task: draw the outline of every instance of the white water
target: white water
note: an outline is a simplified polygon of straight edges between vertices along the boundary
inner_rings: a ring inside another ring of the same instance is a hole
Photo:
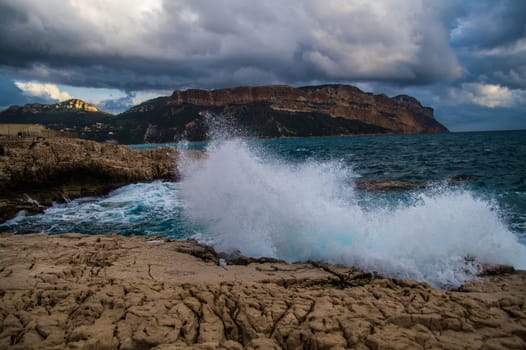
[[[37,215],[27,215],[23,212],[13,219],[0,225],[0,231],[17,232],[45,232],[49,233],[72,232],[102,233],[117,232],[124,234],[164,235],[179,238],[187,236],[192,232],[190,228],[185,226],[184,220],[180,219],[181,206],[178,196],[178,183],[155,181],[151,183],[138,183],[122,187],[103,197],[89,197],[76,199],[66,203],[56,204]]]
[[[310,162],[299,165],[292,165],[255,152],[239,139],[211,143],[206,161],[183,162],[182,170],[184,178],[181,184],[181,193],[186,216],[206,226],[201,238],[222,251],[237,250],[248,256],[270,256],[292,261],[319,260],[356,266],[388,275],[426,281],[438,286],[455,286],[474,276],[476,268],[474,263],[466,263],[466,257],[475,257],[477,262],[510,264],[522,269],[526,268],[526,249],[500,219],[494,204],[475,197],[471,192],[447,189],[416,195],[411,204],[400,204],[394,208],[378,205],[365,207],[359,204],[353,190],[352,179],[354,175],[351,170],[337,163]]]

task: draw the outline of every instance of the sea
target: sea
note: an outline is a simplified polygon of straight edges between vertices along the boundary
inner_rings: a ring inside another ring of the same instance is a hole
[[[129,145],[135,149],[150,149],[163,146],[207,151],[206,159],[196,160],[183,157],[175,165],[183,176],[180,182],[157,181],[150,183],[138,183],[120,188],[103,197],[82,198],[55,205],[38,215],[21,214],[0,226],[0,231],[19,233],[43,232],[47,233],[78,232],[91,234],[114,233],[129,235],[163,236],[172,239],[195,238],[222,251],[256,257],[267,256],[292,262],[314,260],[357,267],[384,275],[423,281],[439,287],[455,287],[476,276],[481,263],[510,264],[519,269],[526,269],[526,131],[441,134],[302,138],[258,140],[242,137],[218,137],[207,143],[192,143]]]

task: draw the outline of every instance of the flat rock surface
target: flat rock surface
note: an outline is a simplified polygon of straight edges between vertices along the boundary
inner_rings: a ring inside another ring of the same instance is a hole
[[[350,269],[314,263],[290,264],[269,260],[244,260],[245,265],[226,265],[212,251],[192,241],[167,241],[150,237],[96,236],[74,234],[58,235],[5,235],[0,235],[0,349],[299,349],[417,349],[421,348],[466,349],[526,349],[526,274],[505,269],[495,269],[492,275],[465,285],[453,292],[436,289],[424,283],[380,277]]]

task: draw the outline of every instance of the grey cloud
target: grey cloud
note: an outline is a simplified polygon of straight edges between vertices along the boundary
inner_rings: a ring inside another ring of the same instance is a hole
[[[307,1],[288,1],[247,2],[239,0],[203,1],[152,0],[153,7],[143,14],[131,9],[137,3],[110,1],[107,9],[100,9],[88,2],[82,12],[69,1],[5,0],[0,5],[0,50],[5,54],[0,57],[0,65],[4,72],[15,72],[27,79],[40,79],[52,82],[82,86],[111,87],[132,90],[159,88],[163,89],[189,86],[212,87],[249,84],[282,83],[298,84],[313,81],[382,81],[406,84],[423,84],[457,76],[460,68],[454,52],[449,48],[447,26],[444,16],[452,7],[419,0],[407,1],[401,4],[388,1],[371,4],[367,2]]]
[[[448,120],[461,130],[462,118],[455,118],[453,105],[469,109],[470,105],[451,99],[451,91],[461,91],[463,86],[499,85],[512,91],[526,91],[526,29],[526,2],[519,0],[407,0],[402,2],[358,0],[349,1],[327,0],[305,0],[250,2],[243,0],[148,0],[115,0],[82,2],[70,0],[0,0],[0,75],[11,79],[36,81],[77,86],[115,88],[125,91],[162,90],[194,87],[205,88],[284,83],[295,85],[331,83],[350,83],[370,87],[377,93],[408,93],[421,99],[424,104],[435,107],[437,118],[442,121],[441,111],[451,113]],[[106,101],[108,108],[124,106],[132,101],[128,96],[114,101]],[[470,126],[476,123],[476,113],[463,115]],[[481,117],[480,123],[491,123]]]
[[[463,81],[472,82],[480,82],[507,86],[512,89],[526,89],[526,26],[525,22],[526,14],[526,2],[522,0],[482,0],[476,1],[462,2],[465,6],[463,15],[458,17],[451,31],[451,42],[462,64],[467,69]]]
[[[478,1],[460,1],[465,7],[464,11],[465,15],[458,18],[456,26],[452,33],[452,44],[458,47],[485,48],[489,48],[512,42],[526,35],[526,28],[525,24],[526,12],[526,2],[522,0],[480,0]]]
[[[102,101],[95,106],[101,110],[112,113],[119,113],[129,108],[134,105],[134,98],[136,97],[136,93],[132,92],[128,92],[126,96],[118,98],[113,99],[109,99]]]
[[[470,72],[468,78],[474,81],[504,85],[514,89],[526,89],[526,63],[526,52],[522,55],[524,56],[521,62],[512,58],[489,58],[481,59],[471,55],[464,59],[465,61],[469,62]]]
[[[480,106],[465,106],[462,108],[445,106],[436,109],[435,113],[440,116],[440,121],[446,125],[452,131],[471,131],[494,130],[503,130],[526,129],[526,117],[522,110],[513,110],[502,108],[489,110]]]
[[[506,85],[516,88],[522,88],[526,89],[526,64],[518,66],[504,67],[500,70],[497,70],[493,73],[494,79]]]

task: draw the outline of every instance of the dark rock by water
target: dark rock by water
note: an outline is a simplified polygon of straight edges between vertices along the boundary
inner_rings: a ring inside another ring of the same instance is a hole
[[[78,197],[100,195],[126,184],[157,179],[175,179],[178,175],[175,165],[178,154],[175,150],[166,148],[146,151],[137,151],[121,145],[103,144],[91,141],[71,138],[61,138],[39,139],[29,138],[5,137],[0,139],[0,147],[2,151],[0,158],[0,222],[12,217],[20,210],[26,210],[31,213],[40,212],[54,201],[63,201]]]

